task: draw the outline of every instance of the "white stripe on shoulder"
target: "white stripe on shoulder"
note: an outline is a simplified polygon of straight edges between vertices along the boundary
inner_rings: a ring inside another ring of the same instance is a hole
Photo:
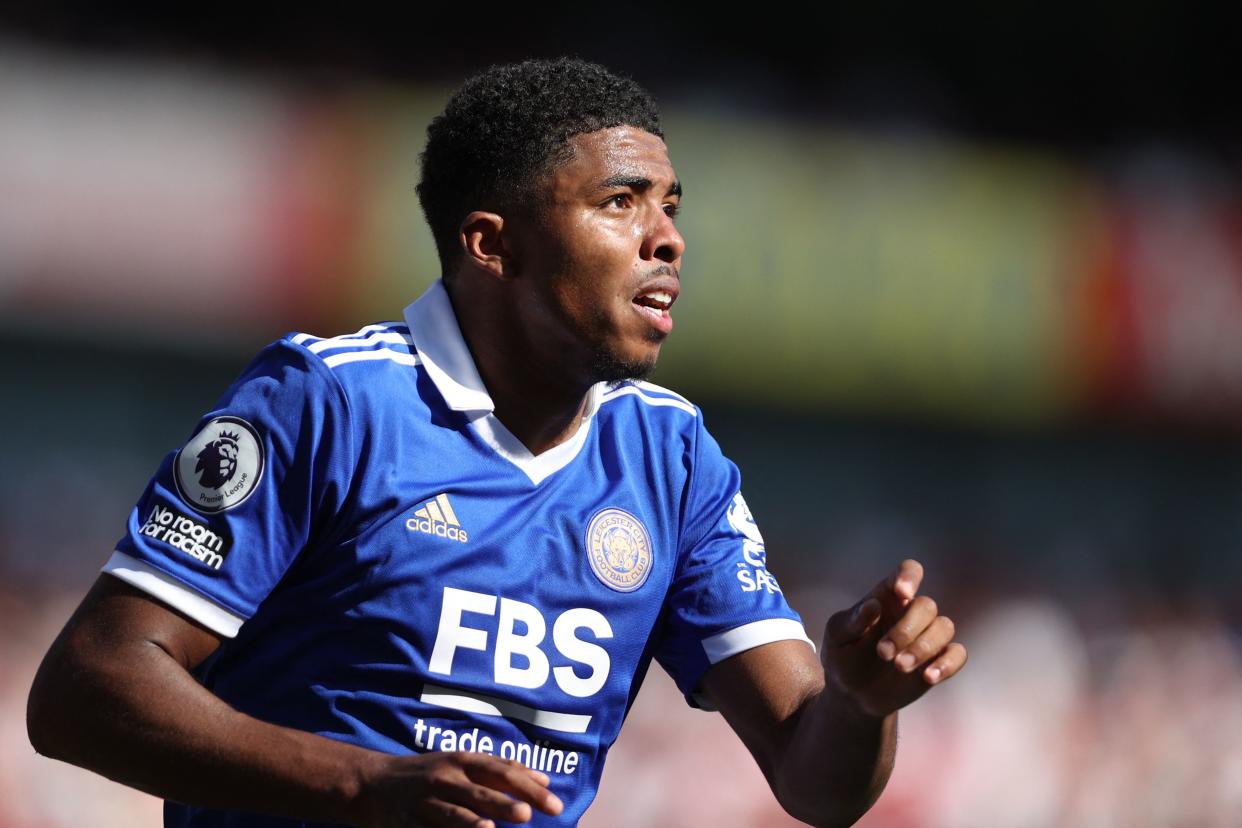
[[[374,350],[348,351],[323,357],[323,362],[328,368],[333,368],[343,364],[358,362],[385,360],[409,366],[416,366],[422,363],[417,353],[406,353],[382,348]]]
[[[358,348],[381,343],[389,343],[409,346],[413,349],[413,341],[410,334],[392,331],[376,332],[362,338],[338,337],[319,341],[307,346],[310,351],[317,354],[327,350],[331,350],[347,348]]]
[[[405,322],[395,321],[388,321],[390,322],[377,323],[364,326],[354,333],[350,334],[341,335],[335,338],[342,339],[357,338],[364,337],[373,332],[382,331],[394,331],[408,334],[409,330],[408,326]]]
[[[681,401],[687,405],[693,406],[690,400],[674,391],[668,388],[643,380],[637,380],[632,383],[647,392],[662,396],[670,397]]]
[[[624,396],[631,395],[635,396],[648,405],[655,406],[665,406],[677,408],[697,417],[697,409],[682,397],[672,397],[654,396],[647,393],[641,388],[635,385],[626,385],[608,392],[602,397],[602,402],[606,403]]]
[[[298,333],[289,338],[293,344],[304,344],[313,341],[318,345],[320,350],[357,344],[376,333],[384,334],[393,333],[408,337],[409,333],[408,325],[403,322],[394,321],[367,325],[352,334],[347,334],[330,337],[322,337],[307,333]],[[331,345],[323,345],[327,342],[340,343]]]

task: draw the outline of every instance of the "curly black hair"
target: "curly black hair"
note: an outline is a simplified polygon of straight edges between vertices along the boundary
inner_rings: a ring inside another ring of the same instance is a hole
[[[604,67],[574,57],[494,66],[467,80],[448,101],[444,111],[430,122],[426,147],[421,156],[421,180],[417,187],[418,198],[435,240],[443,276],[451,276],[460,254],[458,235],[461,220],[474,209],[497,209],[530,203],[533,185],[544,170],[570,158],[569,140],[576,135],[623,125],[633,126],[663,138],[658,108],[650,95],[634,81],[609,72]]]

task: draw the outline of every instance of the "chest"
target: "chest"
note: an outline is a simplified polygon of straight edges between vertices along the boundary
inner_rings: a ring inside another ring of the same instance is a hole
[[[584,702],[635,670],[656,625],[676,566],[684,482],[647,448],[636,450],[622,436],[603,429],[589,437],[571,463],[537,484],[504,459],[470,439],[443,439],[440,445],[420,450],[424,463],[391,463],[370,477],[364,528],[353,541],[353,557],[367,583],[366,616],[390,619],[421,673],[450,685],[550,692]],[[627,694],[627,681],[611,689]]]

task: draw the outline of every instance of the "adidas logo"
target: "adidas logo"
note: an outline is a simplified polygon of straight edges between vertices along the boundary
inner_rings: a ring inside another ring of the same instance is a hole
[[[415,512],[413,517],[407,519],[406,526],[408,530],[421,532],[458,541],[464,543],[469,539],[467,533],[461,526],[446,494],[441,493]]]

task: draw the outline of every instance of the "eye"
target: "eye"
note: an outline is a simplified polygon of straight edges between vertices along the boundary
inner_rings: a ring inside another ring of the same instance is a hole
[[[671,218],[675,219],[680,213],[680,203],[668,203],[663,206],[665,214]]]
[[[620,193],[609,197],[606,203],[609,207],[624,208],[630,205],[631,198],[629,193]]]

